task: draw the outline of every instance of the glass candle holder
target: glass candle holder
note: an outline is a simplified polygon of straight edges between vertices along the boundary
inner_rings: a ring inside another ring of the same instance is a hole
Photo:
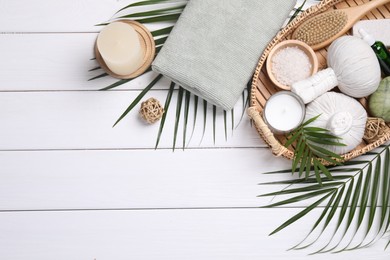
[[[291,132],[302,124],[305,117],[305,105],[302,100],[299,96],[291,92],[287,91],[280,91],[270,97],[268,101],[266,102],[263,113],[264,120],[269,127],[272,132],[276,134],[283,134]]]

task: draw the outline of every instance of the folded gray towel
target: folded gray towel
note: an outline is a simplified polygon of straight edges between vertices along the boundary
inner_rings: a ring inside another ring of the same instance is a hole
[[[239,98],[251,77],[257,64],[258,60],[267,44],[277,33],[293,8],[296,2],[295,0],[190,0],[156,59],[152,65],[153,70],[164,75],[179,85],[211,103],[227,110],[232,109]]]

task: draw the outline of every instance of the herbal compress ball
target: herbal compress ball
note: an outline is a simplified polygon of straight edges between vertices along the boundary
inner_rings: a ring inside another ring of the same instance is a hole
[[[369,45],[360,38],[352,36],[343,36],[334,41],[329,48],[327,59],[328,68],[319,72],[312,76],[304,80],[295,83],[291,86],[291,90],[302,98],[305,104],[309,103],[321,95],[337,86],[344,93],[350,96],[357,98],[365,97],[371,94],[376,90],[381,79],[381,69],[375,54]]]
[[[328,50],[327,62],[329,67],[332,68],[336,75],[339,89],[344,93],[352,97],[359,98],[368,96],[374,92],[377,88],[381,79],[381,69],[375,54],[367,43],[358,37],[350,36],[343,36],[334,41],[330,46]]]
[[[338,154],[344,154],[349,152],[358,146],[361,142],[365,131],[365,127],[367,119],[367,114],[365,109],[359,102],[352,98],[340,93],[331,92],[327,92],[310,103],[307,107],[305,121],[316,116],[321,115],[318,119],[309,125],[312,126],[328,129],[332,134],[341,138],[340,143],[347,145],[345,146],[321,145],[328,150]]]

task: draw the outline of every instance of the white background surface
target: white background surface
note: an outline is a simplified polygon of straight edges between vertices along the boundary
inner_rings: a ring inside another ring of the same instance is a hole
[[[224,137],[222,113],[218,113],[215,146],[212,137],[211,107],[205,137],[202,143],[202,126],[200,120],[188,150],[171,152],[174,117],[173,113],[169,114],[159,150],[154,150],[158,125],[147,126],[140,121],[135,110],[116,127],[112,128],[114,122],[153,75],[148,75],[109,93],[95,91],[115,81],[109,78],[88,82],[87,79],[101,72],[87,72],[97,64],[92,59],[94,41],[100,28],[93,25],[107,20],[121,7],[133,1],[97,0],[22,0],[16,1],[0,0],[0,260],[55,260],[202,259],[314,259],[389,259],[389,252],[383,250],[388,240],[383,239],[370,248],[346,253],[307,256],[313,250],[285,251],[299,241],[309,229],[322,209],[317,209],[303,220],[272,237],[267,236],[271,231],[309,202],[302,203],[295,208],[261,209],[270,202],[270,198],[257,198],[259,194],[280,190],[284,186],[258,186],[259,183],[291,178],[290,175],[263,175],[262,172],[289,168],[290,162],[280,158],[274,158],[249,123],[247,116],[233,134],[229,130],[227,142]],[[153,96],[164,102],[168,82],[161,81],[145,98]],[[237,119],[241,113],[241,102],[236,107]]]

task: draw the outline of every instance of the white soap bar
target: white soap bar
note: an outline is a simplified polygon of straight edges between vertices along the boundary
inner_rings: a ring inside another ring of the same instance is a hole
[[[390,19],[379,19],[375,20],[363,20],[356,23],[353,27],[352,32],[354,36],[362,37],[361,36],[359,32],[359,29],[363,28],[366,32],[373,36],[376,41],[380,41],[384,43],[387,47],[390,47]]]
[[[120,75],[129,75],[141,67],[144,54],[142,50],[140,40],[138,34],[131,25],[121,22],[115,22],[106,26],[100,33],[97,39],[97,48],[108,68],[114,73]]]

